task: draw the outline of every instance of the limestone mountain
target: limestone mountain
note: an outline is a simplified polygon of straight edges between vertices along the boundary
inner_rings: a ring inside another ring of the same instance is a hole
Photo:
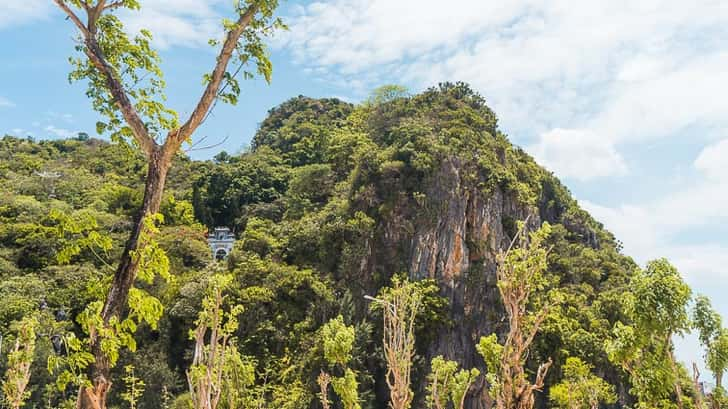
[[[424,382],[431,357],[441,354],[466,368],[486,366],[474,347],[481,336],[507,331],[495,276],[496,254],[510,244],[522,219],[534,227],[548,221],[551,225],[548,283],[540,297],[557,297],[560,301],[546,319],[528,359],[531,367],[551,356],[554,362],[545,389],[561,380],[561,367],[569,356],[579,356],[618,389],[621,405],[630,402],[625,374],[608,361],[603,346],[617,320],[625,320],[622,294],[636,265],[621,253],[620,243],[582,208],[553,174],[536,163],[526,152],[510,143],[484,99],[466,85],[446,83],[415,95],[391,94],[356,105],[333,99],[296,97],[271,110],[254,137],[251,150],[233,156],[223,152],[210,161],[194,161],[180,155],[172,169],[168,192],[161,206],[165,221],[159,241],[169,254],[175,280],[149,286],[164,302],[165,314],[159,329],[143,328],[138,353],[120,359],[136,366],[147,387],[138,407],[158,408],[164,392],[173,395],[183,394],[184,372],[190,361],[187,330],[192,327],[210,257],[205,241],[205,228],[228,226],[238,235],[235,248],[222,267],[235,276],[233,299],[246,307],[239,320],[238,347],[269,375],[272,397],[277,393],[300,393],[301,407],[314,407],[315,379],[322,364],[317,332],[324,322],[340,314],[357,329],[352,367],[362,374],[363,407],[386,408],[386,385],[383,379],[380,319],[372,313],[363,295],[374,295],[399,272],[415,279],[434,279],[441,297],[430,300],[418,325],[414,407],[423,407]],[[143,168],[133,149],[87,138],[39,142],[5,136],[0,142],[0,297],[8,301],[0,309],[1,331],[7,331],[9,323],[36,307],[66,314],[54,323],[78,332],[78,325],[71,320],[105,283],[104,264],[119,256],[130,217],[140,204]],[[57,236],[58,212],[95,220],[90,229],[112,236],[116,245],[103,255],[82,249],[63,264],[57,258],[68,238]],[[64,394],[52,391],[50,378],[38,368],[33,381],[32,402],[60,402]],[[489,407],[485,383],[481,376],[468,397],[468,409]],[[54,180],[38,176],[55,172],[62,176]],[[40,348],[38,354],[54,354],[52,347]]]
[[[444,321],[420,348],[428,359],[440,353],[469,367],[484,367],[474,348],[480,335],[504,331],[503,313],[496,286],[495,255],[511,243],[517,221],[527,219],[535,227],[545,220],[554,225],[550,270],[552,288],[558,288],[566,299],[559,312],[549,317],[533,358],[553,356],[558,364],[569,355],[587,356],[589,361],[614,383],[620,383],[620,372],[609,364],[601,348],[615,321],[622,318],[619,294],[635,265],[630,259],[620,254],[619,242],[583,210],[554,175],[537,164],[525,151],[512,145],[498,128],[496,117],[482,98],[463,84],[444,84],[411,97],[402,97],[358,108],[337,100],[297,97],[270,111],[254,139],[252,155],[269,155],[269,149],[293,168],[287,191],[267,205],[276,208],[273,231],[280,231],[279,222],[293,226],[277,236],[286,241],[287,231],[298,230],[305,235],[306,248],[281,246],[277,257],[282,263],[312,268],[334,279],[339,290],[352,293],[360,317],[366,312],[361,295],[375,293],[396,272],[406,272],[410,277],[435,279],[448,303]],[[237,219],[243,227],[247,217],[260,217],[254,213]],[[482,382],[477,393],[484,394]]]

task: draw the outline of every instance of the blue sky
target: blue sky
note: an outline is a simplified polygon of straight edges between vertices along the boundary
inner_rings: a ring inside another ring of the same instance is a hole
[[[678,1],[674,0],[613,1],[521,0],[494,2],[478,0],[323,0],[319,2],[285,1],[279,13],[292,28],[270,41],[275,72],[271,86],[259,80],[246,82],[238,106],[219,106],[197,134],[213,143],[228,138],[221,148],[233,153],[247,145],[267,110],[294,95],[334,96],[356,102],[380,84],[399,83],[417,91],[441,81],[466,81],[483,94],[500,117],[502,130],[564,180],[581,204],[624,242],[625,252],[641,263],[664,255],[676,264],[696,292],[708,294],[721,312],[728,317],[728,248],[728,43],[728,2],[717,0]],[[83,85],[67,83],[67,57],[72,53],[74,30],[48,0],[2,0],[0,8],[0,132],[47,139],[70,136],[81,130],[92,134],[96,117],[84,95]],[[122,15],[130,30],[151,27],[164,62],[170,103],[184,117],[201,91],[201,75],[210,69],[214,55],[205,41],[219,34],[219,20],[230,11],[229,0],[144,0],[142,12]],[[695,360],[701,355],[693,337],[678,342],[682,359]],[[218,150],[193,153],[198,159],[213,155]]]

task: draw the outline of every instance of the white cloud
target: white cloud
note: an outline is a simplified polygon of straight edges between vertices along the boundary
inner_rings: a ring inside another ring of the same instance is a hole
[[[628,254],[639,254],[652,253],[677,241],[682,233],[704,230],[717,231],[728,222],[728,180],[696,180],[690,185],[649,201],[635,204],[625,204],[613,207],[603,207],[587,201],[582,201],[582,205],[597,219],[601,221],[620,238],[624,240]]]
[[[128,32],[136,33],[141,29],[148,29],[152,32],[154,44],[161,48],[167,48],[175,46],[198,47],[207,46],[208,39],[220,37],[222,30],[222,17],[216,10],[215,6],[223,2],[228,12],[232,9],[228,3],[220,0],[147,0],[142,3],[142,9],[137,11],[123,11],[120,15]]]
[[[706,147],[705,147],[694,162],[695,167],[704,173],[709,177],[715,179],[719,179],[728,178],[728,139],[724,139],[714,144]]]
[[[337,0],[326,2],[315,2],[298,10],[300,14],[290,17],[291,31],[282,36],[282,43],[290,47],[302,61],[307,61],[309,57],[315,57],[317,65],[341,65],[346,72],[358,72],[369,68],[374,64],[389,64],[407,56],[418,56],[444,46],[456,47],[465,37],[479,32],[490,25],[515,18],[526,2],[518,1],[509,2],[451,1],[446,8],[436,1],[418,1],[415,8],[410,1],[390,1]]]
[[[660,248],[658,226],[654,225],[651,209],[638,205],[622,205],[614,207],[602,206],[587,200],[580,200],[580,205],[598,220],[604,224],[606,228],[616,235],[620,240],[624,240],[625,246],[629,247],[626,252],[635,257],[638,261],[643,262],[650,258],[654,258],[656,254],[655,249]]]
[[[72,123],[74,122],[73,115],[68,113],[60,113],[53,111],[47,111],[46,114],[50,121],[57,121],[59,120],[68,123]]]
[[[701,244],[674,246],[670,248],[671,252],[666,254],[679,269],[693,281],[704,280],[709,282],[718,279],[725,279],[728,274],[726,267],[728,264],[728,246],[712,243]]]
[[[728,221],[728,183],[726,158],[728,154],[728,139],[706,146],[694,161],[694,167],[707,177],[696,176],[687,184],[669,194],[639,203],[614,206],[603,206],[584,199],[580,204],[625,243],[625,252],[641,263],[659,257],[668,257],[693,284],[703,286],[707,283],[713,283],[728,276],[728,243],[723,239]]]
[[[53,125],[49,125],[44,128],[44,130],[57,137],[64,138],[69,138],[77,136],[78,132],[79,131],[75,131],[57,127]]]
[[[353,78],[366,78],[369,89],[383,82],[405,82],[417,86],[428,86],[444,80],[469,82],[483,94],[501,118],[503,127],[517,138],[528,139],[554,128],[588,129],[621,145],[639,139],[668,136],[697,121],[728,123],[728,107],[717,93],[728,86],[728,45],[719,39],[728,37],[728,3],[712,0],[699,0],[688,7],[676,0],[626,1],[517,0],[505,2],[490,2],[478,0],[451,0],[446,7],[433,0],[420,1],[414,6],[412,0],[328,0],[302,7],[287,19],[291,28],[277,45],[289,50],[300,64],[313,69],[326,67],[325,76],[335,83]]]
[[[6,107],[14,107],[15,105],[13,102],[8,99],[1,96],[0,97],[0,108]]]
[[[681,272],[694,281],[725,277],[728,272],[724,266],[728,266],[728,245],[718,242],[680,244],[675,242],[675,236],[697,226],[689,222],[685,223],[680,226],[665,226],[662,222],[664,218],[660,209],[663,204],[659,203],[651,205],[625,205],[614,208],[602,206],[586,201],[579,201],[582,206],[608,229],[624,242],[626,254],[633,256],[637,261],[642,264],[651,259],[662,257],[667,257],[679,268]],[[698,205],[699,197],[691,205]],[[689,209],[679,209],[684,212]]]
[[[713,283],[717,279],[725,279],[728,275],[728,243],[723,239],[728,221],[728,183],[726,158],[728,154],[728,139],[706,146],[694,162],[695,168],[702,171],[706,178],[696,177],[687,185],[668,194],[637,204],[626,204],[610,207],[597,204],[583,199],[580,204],[625,243],[625,252],[641,263],[659,257],[668,257],[693,284]]]
[[[46,0],[2,0],[0,3],[0,29],[26,23],[26,22],[47,16],[51,8],[51,2]]]
[[[725,49],[694,57],[685,62],[645,61],[640,57],[636,57],[637,63],[643,66],[635,68],[633,62],[628,62],[625,70],[633,72],[628,75],[634,78],[644,77],[639,80],[615,82],[609,91],[608,101],[600,112],[590,121],[590,125],[605,132],[621,142],[632,142],[669,136],[682,129],[697,124],[721,127],[728,125],[728,108],[721,91],[728,88],[728,46]]]
[[[222,32],[222,14],[215,9],[218,5],[230,18],[232,9],[230,2],[222,0],[146,0],[142,2],[142,9],[134,11],[123,9],[119,10],[119,16],[125,23],[125,27],[129,33],[136,33],[143,28],[151,30],[154,35],[154,44],[162,49],[177,46],[197,47],[206,46],[209,39],[219,37]],[[0,29],[47,17],[53,10],[61,18],[62,14],[50,0],[0,0]]]
[[[559,177],[572,178],[584,181],[601,177],[627,174],[627,166],[609,139],[588,130],[580,129],[557,129],[541,134],[538,143],[526,149],[543,165],[556,173]]]

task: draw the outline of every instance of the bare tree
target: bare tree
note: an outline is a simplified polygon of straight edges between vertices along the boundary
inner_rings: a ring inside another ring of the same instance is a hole
[[[501,345],[495,334],[481,338],[478,349],[485,359],[488,367],[486,378],[490,385],[490,393],[495,401],[497,409],[532,409],[534,405],[534,392],[542,389],[545,378],[551,364],[551,359],[539,365],[534,381],[530,382],[525,370],[529,349],[549,310],[549,305],[542,306],[537,312],[531,306],[533,293],[544,288],[543,272],[547,269],[547,257],[548,251],[543,245],[550,232],[550,226],[545,222],[540,229],[526,234],[526,223],[521,223],[519,231],[506,251],[499,254],[497,272],[498,286],[506,312],[509,325],[505,340]]]
[[[395,277],[393,281],[393,286],[383,291],[379,298],[366,297],[375,302],[382,308],[384,325],[383,340],[385,359],[387,363],[386,380],[390,390],[390,401],[389,405],[391,409],[409,409],[413,398],[413,393],[410,387],[412,363],[415,351],[415,319],[422,305],[423,295],[415,284]]]
[[[330,409],[330,402],[328,396],[328,388],[331,381],[331,376],[326,372],[322,370],[319,375],[317,379],[318,384],[320,389],[319,396],[323,409]]]
[[[159,58],[150,47],[151,34],[146,30],[132,40],[128,38],[114,12],[120,8],[136,9],[140,7],[140,0],[53,0],[79,30],[78,49],[84,57],[71,60],[74,68],[70,79],[87,79],[89,83],[87,95],[91,98],[94,108],[108,119],[99,128],[112,131],[112,139],[127,139],[140,148],[146,159],[148,167],[142,204],[123,252],[101,311],[102,323],[108,327],[112,321],[120,321],[125,313],[129,293],[136,279],[139,260],[134,256],[139,247],[145,217],[158,213],[168,172],[173,159],[184,142],[189,142],[196,130],[209,114],[218,99],[235,104],[239,91],[236,76],[248,62],[255,61],[257,72],[270,79],[271,66],[261,39],[282,24],[271,17],[279,0],[238,0],[234,2],[237,18],[225,24],[225,35],[212,72],[205,77],[206,85],[201,96],[186,121],[179,123],[175,112],[163,105],[163,92],[164,84],[158,64]],[[80,408],[105,409],[106,396],[111,385],[110,371],[112,364],[102,350],[99,330],[89,334],[95,360],[90,369],[92,386],[80,390],[78,404]],[[233,56],[240,65],[232,73],[227,69]],[[253,76],[252,72],[242,71],[246,77]]]
[[[701,386],[699,378],[700,378],[700,373],[697,364],[694,362],[692,363],[693,375],[694,401],[695,407],[699,409],[704,408],[703,403],[703,389]]]
[[[209,293],[203,301],[203,309],[199,314],[195,330],[190,334],[195,344],[192,364],[187,372],[188,385],[194,409],[216,409],[223,393],[225,377],[229,375],[231,367],[236,361],[238,352],[231,338],[238,325],[236,317],[242,312],[242,306],[235,306],[226,313],[223,309],[223,292],[233,279],[229,276],[216,275],[212,278]]]

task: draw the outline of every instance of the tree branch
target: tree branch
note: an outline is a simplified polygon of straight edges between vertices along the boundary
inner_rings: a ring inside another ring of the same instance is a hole
[[[147,157],[151,157],[158,147],[157,143],[154,140],[149,134],[144,123],[138,114],[121,83],[114,74],[113,68],[107,63],[97,42],[94,37],[87,37],[85,42],[86,46],[85,52],[94,66],[101,72],[106,81],[108,90],[112,95],[124,118],[131,129],[135,139]]]
[[[105,7],[106,0],[99,0],[97,4],[93,7],[87,7],[86,9],[88,16],[88,29],[93,38],[97,33],[96,24],[101,15],[104,10],[104,5]]]
[[[536,320],[534,321],[533,325],[522,346],[524,349],[529,347],[532,343],[535,337],[539,330],[541,325],[547,316],[550,310],[551,306],[547,304],[541,311],[537,316]],[[520,351],[521,353],[524,351]]]
[[[200,125],[206,122],[206,121],[212,114],[218,102],[220,97],[226,89],[229,84],[229,82],[223,85],[218,91],[211,106],[200,123]],[[237,76],[244,66],[246,64],[241,62],[237,68],[232,74],[233,78]]]
[[[56,4],[68,17],[79,29],[84,37],[88,37],[88,31],[85,25],[81,21],[75,13],[65,4],[63,0],[53,0]],[[81,2],[83,3],[85,7],[85,3]]]
[[[552,364],[551,357],[546,363],[542,363],[538,368],[535,382],[532,386],[531,389],[535,391],[541,391],[543,387],[544,381],[549,369]]]
[[[104,10],[109,10],[117,8],[123,6],[124,2],[123,0],[119,0],[117,1],[116,1],[104,6]]]
[[[204,137],[199,141],[193,144],[190,148],[185,150],[184,152],[187,153],[204,150],[215,148],[222,145],[227,141],[229,137],[227,136],[226,136],[219,142],[208,145],[199,147],[196,147],[203,142],[208,137]]]
[[[229,31],[224,42],[211,77],[197,105],[187,121],[177,130],[170,131],[165,142],[165,148],[169,144],[176,149],[185,140],[192,134],[204,119],[217,96],[218,92],[226,71],[228,63],[233,53],[237,46],[239,39],[252,20],[258,9],[257,5],[251,5],[241,14],[233,29]]]
[[[88,15],[88,22],[85,26],[78,17],[63,0],[54,0],[55,4],[64,11],[79,29],[84,38],[85,47],[84,51],[92,64],[101,74],[105,80],[107,88],[130,128],[135,139],[147,157],[151,157],[158,147],[155,141],[149,134],[144,123],[138,114],[127,94],[122,84],[116,76],[113,68],[106,60],[96,38],[96,23],[105,5],[105,0],[101,0],[92,8],[83,3]]]

